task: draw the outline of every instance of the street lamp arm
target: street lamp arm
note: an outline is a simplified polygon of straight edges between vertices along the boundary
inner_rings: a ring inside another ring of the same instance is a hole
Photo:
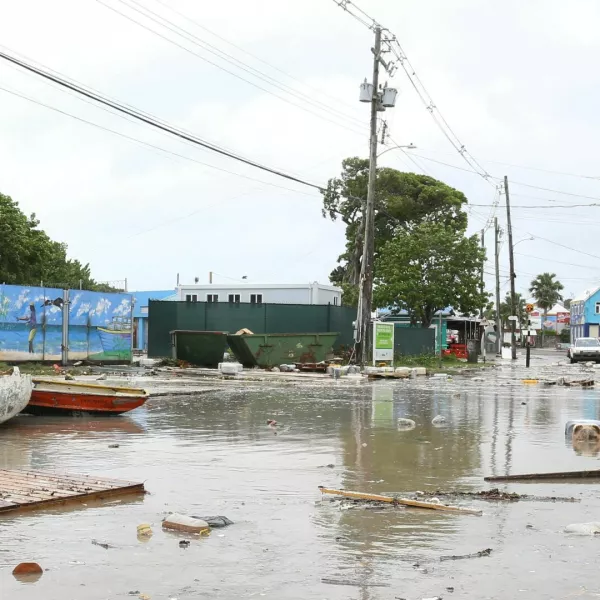
[[[377,155],[378,159],[380,157],[384,154],[392,150],[403,149],[416,149],[417,147],[411,143],[412,144],[406,145],[399,145],[388,148]]]

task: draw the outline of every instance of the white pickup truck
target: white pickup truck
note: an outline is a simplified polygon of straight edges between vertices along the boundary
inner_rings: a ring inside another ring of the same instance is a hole
[[[595,361],[600,363],[600,340],[597,338],[580,338],[575,341],[574,345],[569,348],[567,355],[570,359],[571,364],[578,362]]]

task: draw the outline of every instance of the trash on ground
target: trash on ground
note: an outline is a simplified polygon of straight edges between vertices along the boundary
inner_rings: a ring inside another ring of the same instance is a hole
[[[441,556],[439,561],[457,560],[484,557],[490,556],[492,552],[492,548],[488,548],[481,551],[469,554],[463,555],[459,555]]]
[[[137,526],[137,536],[140,537],[151,537],[153,534],[150,524],[141,524]]]
[[[39,564],[34,562],[26,562],[18,564],[13,570],[12,573],[15,576],[42,575],[43,571]]]
[[[185,548],[189,547],[190,543],[190,541],[186,540],[181,540],[180,542],[179,540],[179,545],[181,548]]]
[[[600,533],[600,522],[590,522],[586,523],[578,523],[569,525],[565,527],[565,533],[568,533],[578,535],[594,535]]]
[[[231,520],[224,516],[219,515],[217,516],[193,516],[192,518],[198,519],[206,522],[212,528],[220,528],[235,524]]]
[[[410,430],[415,429],[416,425],[415,421],[411,419],[402,418],[398,418],[397,422],[397,426],[398,430],[402,430],[406,431]]]
[[[170,515],[163,521],[162,526],[165,529],[203,535],[209,535],[210,531],[209,524],[205,521],[197,518],[174,513]]]
[[[357,581],[340,579],[322,578],[321,581],[322,583],[332,585],[350,586],[363,587],[390,587],[390,584],[386,583],[372,582],[366,582],[362,579]]]
[[[103,548],[107,550],[113,547],[107,543],[101,542],[96,541],[98,540],[92,540],[92,544]]]
[[[566,377],[560,377],[555,380],[544,381],[544,384],[548,386],[555,386],[553,385],[568,387],[593,387],[595,384],[594,379],[590,378],[579,379],[575,380],[571,380]]]
[[[357,492],[342,490],[330,489],[319,485],[319,490],[324,494],[331,494],[353,499],[375,501],[417,508],[430,509],[464,514],[483,515],[482,511],[473,509],[458,507],[435,503],[425,502],[404,498]]]
[[[435,426],[440,426],[445,425],[447,424],[447,420],[444,416],[440,415],[438,415],[432,419],[432,425]]]
[[[524,384],[538,384],[540,380],[536,379],[523,379],[522,382]]]
[[[498,476],[493,476],[485,477],[484,480],[492,482],[509,481],[529,481],[538,480],[542,481],[546,480],[550,481],[558,479],[578,479],[585,478],[596,479],[600,478],[600,470],[585,470],[583,471],[561,472],[522,474]]]
[[[113,449],[118,448],[121,446],[118,444],[111,444],[107,447],[110,449]]]
[[[468,498],[477,500],[492,501],[506,501],[510,502],[523,501],[554,502],[572,502],[570,503],[580,502],[580,500],[572,497],[542,496],[536,496],[523,494],[503,492],[497,488],[493,488],[488,490],[483,490],[476,492],[450,491],[419,491],[415,492],[415,497],[441,497]]]

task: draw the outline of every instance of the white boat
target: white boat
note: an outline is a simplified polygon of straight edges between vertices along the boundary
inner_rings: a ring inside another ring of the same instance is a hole
[[[31,376],[21,374],[17,366],[13,368],[12,374],[0,376],[0,423],[7,421],[22,411],[28,404],[30,400],[33,388]]]

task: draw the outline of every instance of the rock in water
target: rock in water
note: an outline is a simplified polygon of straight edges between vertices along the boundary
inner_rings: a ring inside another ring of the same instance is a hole
[[[436,426],[440,426],[444,425],[448,422],[447,421],[445,417],[441,415],[438,415],[432,419],[432,425]]]

